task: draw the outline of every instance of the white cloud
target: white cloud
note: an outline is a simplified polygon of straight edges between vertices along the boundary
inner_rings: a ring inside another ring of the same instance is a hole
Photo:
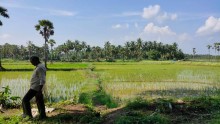
[[[171,18],[170,16],[171,20],[176,20],[178,16],[176,15],[178,14],[171,14]]]
[[[45,13],[49,13],[50,15],[59,16],[74,16],[78,13],[76,12],[68,11],[64,10],[60,10],[56,9],[57,10],[53,9],[49,9],[36,7],[34,7],[30,8],[38,11],[44,11]]]
[[[166,12],[162,15],[158,15],[156,18],[157,21],[161,23],[166,20],[170,18],[169,17],[167,13]]]
[[[160,23],[164,22],[166,20],[176,20],[178,16],[177,15],[177,14],[172,13],[162,12],[160,9],[160,5],[153,5],[155,6],[150,6],[146,8],[143,9],[142,17],[148,19],[156,19],[156,21],[158,21]]]
[[[151,18],[155,16],[159,13],[160,9],[160,6],[158,5],[151,6],[151,4],[148,8],[145,8],[143,9],[144,13],[143,11],[142,17],[147,19]]]
[[[112,26],[113,29],[117,29],[122,27],[121,24],[117,24]]]
[[[199,28],[198,29],[196,32],[198,35],[207,35],[212,34],[218,32],[220,32],[220,18],[216,18],[212,16],[210,16],[206,21],[204,25]]]
[[[113,25],[112,28],[114,29],[125,28],[129,28],[129,24],[115,24],[117,25]]]
[[[161,35],[175,35],[176,33],[172,31],[169,27],[169,26],[160,27],[153,24],[154,23],[150,23],[146,25],[144,29],[144,33],[149,33]]]
[[[51,15],[64,16],[73,16],[77,14],[78,13],[69,12],[71,11],[59,10],[47,10],[49,11]]]
[[[0,34],[0,39],[7,39],[11,37],[11,35],[7,34],[2,34],[1,36]]]

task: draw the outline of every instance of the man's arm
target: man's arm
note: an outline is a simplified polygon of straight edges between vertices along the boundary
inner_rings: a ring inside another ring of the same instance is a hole
[[[39,83],[40,86],[40,89],[39,90],[41,91],[46,81],[46,72],[42,69],[40,67],[39,72],[40,85]]]

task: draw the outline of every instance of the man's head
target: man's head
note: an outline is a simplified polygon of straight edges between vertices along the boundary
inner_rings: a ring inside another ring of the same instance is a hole
[[[35,56],[33,56],[30,58],[30,62],[33,63],[31,64],[35,66],[39,64],[40,62],[39,57]]]

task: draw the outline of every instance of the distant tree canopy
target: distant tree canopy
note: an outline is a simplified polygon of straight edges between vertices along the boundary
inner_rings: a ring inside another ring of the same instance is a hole
[[[0,46],[2,50],[2,57],[5,58],[11,58],[16,59],[25,60],[29,59],[30,56],[35,55],[40,56],[38,57],[44,58],[44,52],[45,48],[48,56],[53,56],[52,59],[58,61],[70,61],[74,62],[87,61],[105,61],[112,62],[119,59],[124,60],[122,61],[128,60],[132,60],[137,61],[149,59],[156,60],[169,60],[178,59],[176,60],[184,59],[184,54],[178,47],[177,43],[174,43],[170,45],[168,44],[164,44],[160,42],[153,41],[142,41],[140,38],[136,40],[138,41],[130,41],[125,43],[124,46],[120,45],[114,45],[109,42],[109,41],[105,43],[103,47],[97,46],[91,46],[86,44],[86,42],[77,40],[74,41],[68,40],[63,44],[57,46],[56,48],[51,48],[50,50],[48,45],[41,47],[39,47],[35,45],[30,41],[28,42],[27,47],[23,46],[13,45],[7,43],[3,45]]]

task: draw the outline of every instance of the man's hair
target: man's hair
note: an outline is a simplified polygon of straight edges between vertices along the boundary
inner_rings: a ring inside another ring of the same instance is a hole
[[[40,62],[39,57],[35,56],[33,56],[29,59],[32,61],[36,62]]]

